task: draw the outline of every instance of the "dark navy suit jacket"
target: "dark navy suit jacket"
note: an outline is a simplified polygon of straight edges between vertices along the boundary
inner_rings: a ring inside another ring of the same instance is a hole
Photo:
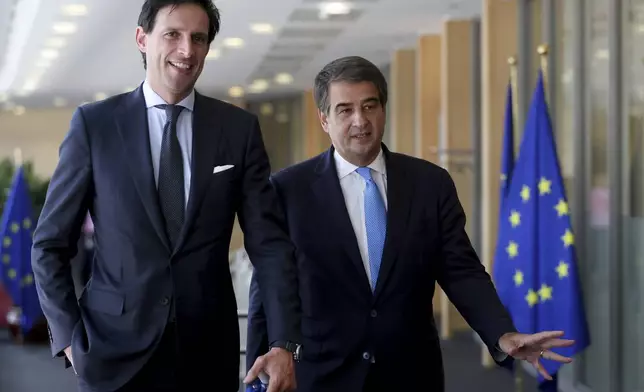
[[[172,249],[166,236],[153,175],[150,151],[145,100],[140,86],[135,91],[78,108],[73,115],[70,130],[60,147],[60,156],[34,236],[32,263],[40,300],[50,331],[52,353],[59,356],[64,348],[71,345],[75,369],[84,381],[98,391],[112,391],[125,384],[149,359],[168,322],[170,305],[174,301],[181,358],[195,382],[215,380],[222,391],[237,391],[239,381],[239,330],[236,302],[229,267],[229,246],[236,213],[245,235],[245,246],[262,282],[264,303],[273,316],[269,322],[268,334],[272,340],[300,340],[300,319],[293,246],[285,232],[276,194],[269,181],[270,169],[257,118],[248,112],[227,103],[196,94],[193,118],[193,151],[191,188],[185,223],[176,246]],[[95,252],[90,279],[77,302],[68,263],[75,253],[81,226],[89,209],[95,228]],[[235,165],[232,169],[213,174],[214,166]]]
[[[499,299],[492,282],[478,258],[465,231],[465,216],[453,182],[447,171],[429,162],[389,151],[383,146],[387,168],[388,222],[384,253],[376,290],[372,293],[346,207],[333,159],[333,148],[318,156],[277,173],[271,178],[287,217],[289,233],[296,247],[299,286],[302,308],[303,359],[296,369],[298,392],[361,392],[370,368],[377,369],[376,378],[383,391],[444,390],[444,378],[439,338],[433,315],[432,302],[436,281],[440,284],[456,307],[491,350],[495,350],[499,339],[504,333],[515,331],[512,321]],[[270,310],[264,307],[263,296],[259,290],[263,284],[254,277],[251,286],[247,343],[247,364],[252,364],[255,358],[266,351],[266,314],[271,315]]]

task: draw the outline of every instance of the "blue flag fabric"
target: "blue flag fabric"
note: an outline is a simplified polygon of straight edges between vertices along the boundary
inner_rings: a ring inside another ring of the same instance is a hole
[[[509,311],[519,332],[530,334],[548,330],[560,330],[565,332],[564,338],[576,340],[573,346],[553,351],[566,356],[573,356],[589,346],[590,338],[585,315],[574,247],[574,235],[571,227],[570,216],[545,97],[542,74],[540,73],[528,115],[524,136],[503,207],[499,224],[498,239],[495,255],[494,278],[500,298]],[[543,366],[550,375],[555,376],[562,364],[542,359]],[[542,391],[555,387],[539,376]]]
[[[510,183],[514,166],[514,143],[513,104],[513,99],[511,83],[508,83],[507,89],[504,127],[503,146],[501,160],[501,176],[500,199],[500,211],[502,211],[504,201],[507,195],[508,187]]]
[[[28,187],[22,166],[16,172],[3,213],[0,229],[1,244],[0,249],[0,268],[1,280],[14,305],[20,309],[21,325],[23,334],[29,332],[42,313],[34,281],[31,263],[32,231],[32,206]]]

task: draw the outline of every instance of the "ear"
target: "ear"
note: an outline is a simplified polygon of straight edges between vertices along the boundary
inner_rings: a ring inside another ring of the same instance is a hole
[[[325,132],[328,133],[328,114],[325,113],[318,109],[318,116],[322,127]]]
[[[145,53],[147,52],[147,34],[143,31],[142,27],[138,26],[136,30],[136,42],[140,52]]]

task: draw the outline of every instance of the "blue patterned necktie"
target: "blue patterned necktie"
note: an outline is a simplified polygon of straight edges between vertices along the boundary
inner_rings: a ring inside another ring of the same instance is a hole
[[[166,224],[166,231],[172,246],[176,245],[180,232],[184,222],[185,206],[185,193],[183,160],[180,146],[177,135],[177,121],[183,107],[178,105],[158,105],[158,107],[166,111],[167,118],[163,134],[159,166],[158,191],[160,204]]]
[[[387,221],[387,215],[383,199],[377,185],[372,178],[370,168],[366,167],[362,167],[355,170],[366,180],[366,186],[364,192],[364,200],[365,222],[367,237],[369,264],[371,273],[372,289],[375,290],[376,285],[378,278],[385,241]]]

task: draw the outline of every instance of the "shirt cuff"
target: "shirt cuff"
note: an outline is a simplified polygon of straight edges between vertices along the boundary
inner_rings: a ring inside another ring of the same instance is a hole
[[[495,361],[499,362],[503,362],[504,361],[508,358],[508,354],[501,350],[501,348],[496,344],[492,353],[492,355]]]

